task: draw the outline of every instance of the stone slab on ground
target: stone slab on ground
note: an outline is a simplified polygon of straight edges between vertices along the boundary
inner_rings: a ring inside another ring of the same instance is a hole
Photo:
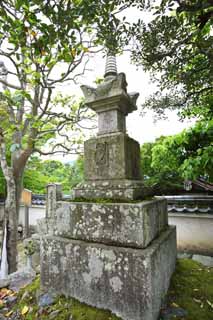
[[[36,275],[35,271],[33,269],[23,268],[23,269],[13,273],[9,275],[9,279],[10,283],[9,288],[14,291],[18,292],[21,288],[31,283],[35,279]]]
[[[177,256],[179,260],[180,259],[191,259],[193,255],[192,253],[184,252],[178,252]]]
[[[8,279],[0,279],[0,289],[3,288],[7,288],[10,284],[10,280]]]
[[[165,231],[145,249],[137,249],[104,245],[96,243],[88,243],[84,241],[72,240],[62,238],[48,235],[43,237],[41,241],[41,283],[43,289],[47,288],[61,294],[68,296],[74,297],[81,301],[99,308],[108,309],[125,320],[157,320],[162,301],[164,298],[169,286],[171,276],[175,268],[176,256],[176,232],[175,227],[170,227]]]
[[[208,267],[213,267],[213,257],[201,255],[195,254],[192,257],[192,259],[198,262],[199,262],[204,265]]]
[[[170,307],[161,311],[160,316],[161,316],[160,319],[163,320],[175,320],[176,318],[179,319],[183,319],[183,320],[187,317],[188,313],[187,311],[182,308],[178,307]]]
[[[58,202],[55,217],[52,222],[49,220],[49,232],[54,235],[77,240],[84,240],[90,242],[96,242],[121,246],[145,248],[151,241],[159,235],[161,231],[168,227],[167,203],[165,199],[157,199],[159,200],[146,201],[138,203],[79,203],[75,202],[71,203],[67,202]],[[44,225],[46,220],[42,220]]]

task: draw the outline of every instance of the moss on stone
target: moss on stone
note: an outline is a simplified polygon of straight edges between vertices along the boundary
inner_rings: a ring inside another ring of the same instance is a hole
[[[114,203],[112,204],[121,203],[128,203],[132,204],[139,203],[147,201],[150,201],[154,199],[153,197],[147,197],[147,198],[135,200],[130,200],[124,199],[126,200],[118,199],[108,199],[100,198],[94,199],[80,198],[76,198],[72,200],[69,201],[71,202],[86,202],[91,203],[104,204],[108,204]]]
[[[168,294],[168,306],[175,307],[181,307],[187,311],[187,316],[183,318],[179,317],[171,318],[177,320],[208,320],[213,319],[213,268],[206,267],[199,263],[189,259],[180,259],[177,263],[176,270],[173,276]]]

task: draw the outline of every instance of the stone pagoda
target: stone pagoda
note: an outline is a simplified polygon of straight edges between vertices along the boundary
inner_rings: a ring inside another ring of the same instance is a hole
[[[104,80],[97,88],[82,86],[87,106],[98,113],[98,133],[96,137],[85,142],[85,182],[77,187],[74,192],[77,201],[69,202],[61,201],[61,196],[57,185],[49,185],[48,192],[46,218],[40,221],[41,245],[41,282],[43,289],[52,290],[57,293],[73,297],[88,304],[99,308],[108,309],[124,320],[157,320],[162,302],[169,286],[171,276],[175,268],[176,258],[176,232],[175,227],[168,226],[167,201],[163,199],[144,200],[146,196],[140,176],[140,153],[139,144],[128,136],[126,132],[126,116],[136,108],[137,93],[128,94],[125,74],[121,73],[117,74],[115,57],[108,55]],[[111,199],[109,203],[101,199]]]
[[[116,61],[114,56],[108,56],[107,58],[105,74],[103,83],[96,88],[85,86],[81,87],[85,96],[86,101],[86,105],[98,114],[98,133],[96,137],[85,142],[84,146],[85,166],[85,182],[78,186],[75,190],[75,196],[81,198],[101,198],[129,200],[137,199],[143,196],[140,172],[140,147],[138,142],[129,137],[126,132],[126,116],[130,113],[137,109],[136,105],[136,101],[139,95],[138,93],[127,93],[127,84],[125,74],[121,73],[117,74]]]

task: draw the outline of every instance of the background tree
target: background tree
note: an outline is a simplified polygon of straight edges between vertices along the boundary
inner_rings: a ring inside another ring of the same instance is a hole
[[[77,160],[70,163],[63,163],[57,160],[48,160],[42,161],[38,158],[34,157],[28,161],[25,172],[24,177],[24,187],[28,189],[32,190],[32,193],[45,194],[46,190],[46,185],[49,183],[57,182],[62,184],[63,193],[70,194],[72,190],[77,184],[83,180],[83,157],[79,156]]]
[[[143,1],[142,9],[151,11],[153,15],[149,23],[140,20],[132,25],[130,33],[133,43],[132,60],[138,65],[151,72],[152,79],[156,84],[158,89],[152,96],[148,97],[142,107],[144,111],[154,110],[157,117],[164,118],[167,110],[177,110],[180,118],[195,118],[198,122],[191,129],[173,137],[169,137],[155,143],[152,147],[151,155],[145,159],[151,161],[142,165],[154,174],[153,179],[159,182],[168,181],[165,175],[169,174],[169,182],[174,178],[178,180],[185,178],[194,180],[201,175],[210,180],[212,179],[212,166],[213,142],[212,129],[213,107],[213,36],[212,32],[213,24],[213,3],[209,0],[194,0],[190,1],[168,0]],[[145,146],[141,149],[147,153],[150,146]]]
[[[149,10],[153,11],[153,19],[146,25],[142,20],[132,26],[132,32],[135,46],[132,55],[135,63],[143,66],[145,70],[152,72],[153,80],[157,83],[159,90],[149,97],[144,105],[145,108],[150,108],[156,111],[157,115],[161,117],[165,114],[165,110],[179,109],[179,114],[183,117],[196,117],[202,119],[211,119],[213,114],[213,36],[212,32],[213,22],[213,6],[212,1],[208,0],[181,1],[177,0],[162,0],[159,6],[159,1],[151,1],[153,2],[146,1]]]
[[[157,194],[171,194],[183,191],[183,183],[185,179],[190,180],[195,180],[203,176],[207,181],[212,182],[213,180],[213,120],[207,122],[203,121],[198,122],[195,126],[178,134],[171,136],[158,138],[155,142],[143,144],[141,148],[141,166],[145,184],[154,188]]]
[[[141,146],[141,168],[145,186],[152,188],[156,195],[169,194],[177,194],[183,190],[183,180],[180,173],[178,169],[179,159],[176,152],[177,150],[173,153],[174,150],[170,147],[171,141],[174,138],[172,137],[162,137],[158,138],[155,142],[151,143],[146,143]]]
[[[79,156],[77,160],[72,164],[71,163],[70,178],[69,178],[71,189],[72,189],[77,186],[77,184],[81,183],[84,179],[84,159],[82,155],[80,156]]]
[[[100,2],[84,0],[69,1],[65,0],[58,1],[40,0],[6,0],[0,2],[0,55],[3,59],[0,65],[1,82],[2,86],[0,112],[0,162],[7,188],[7,197],[5,207],[8,240],[7,245],[7,255],[9,266],[9,272],[15,271],[17,251],[16,246],[17,220],[22,183],[25,167],[30,156],[35,152],[42,155],[74,151],[79,140],[78,136],[74,137],[68,133],[77,129],[88,116],[86,108],[74,102],[72,98],[60,94],[56,95],[57,85],[73,80],[85,70],[84,58],[94,51],[97,45],[107,39],[107,46],[119,48],[122,41],[120,36],[125,28],[121,25],[115,15],[119,10],[117,1],[108,1]],[[6,159],[6,152],[10,145],[10,158]],[[41,148],[49,141],[49,147]],[[115,30],[113,37],[111,31]]]

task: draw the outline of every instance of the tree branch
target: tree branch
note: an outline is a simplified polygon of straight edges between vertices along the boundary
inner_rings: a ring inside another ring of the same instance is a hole
[[[21,90],[22,88],[18,86],[11,84],[6,81],[2,79],[0,79],[0,83],[1,83],[7,87],[9,87],[16,90]]]

